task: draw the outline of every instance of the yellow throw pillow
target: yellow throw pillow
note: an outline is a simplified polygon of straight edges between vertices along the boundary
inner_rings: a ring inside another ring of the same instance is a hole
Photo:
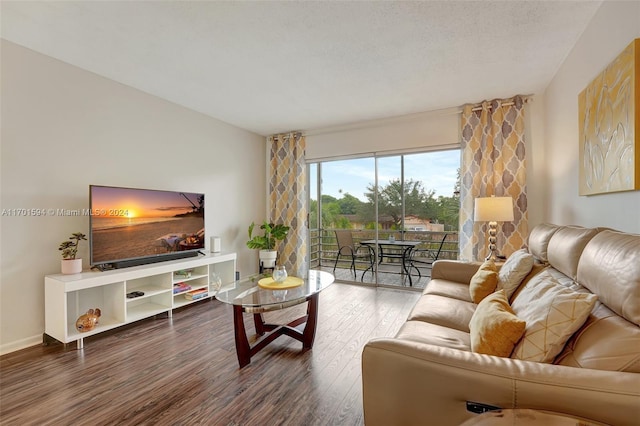
[[[470,329],[471,347],[473,352],[509,358],[515,346],[524,334],[526,326],[525,321],[518,318],[510,307],[504,290],[499,290],[481,301],[473,315],[469,325]]]
[[[487,296],[495,290],[498,283],[498,275],[496,265],[491,259],[483,263],[471,279],[469,288],[470,296],[474,303],[478,304]]]

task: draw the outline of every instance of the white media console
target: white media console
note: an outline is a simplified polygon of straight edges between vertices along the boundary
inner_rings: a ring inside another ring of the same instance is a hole
[[[219,277],[223,286],[235,282],[236,260],[236,253],[210,253],[197,257],[138,266],[101,272],[87,271],[72,275],[57,274],[45,276],[45,341],[50,337],[64,343],[76,341],[79,349],[83,347],[83,338],[162,313],[167,313],[171,317],[172,310],[202,300],[209,300],[217,291],[214,278]],[[102,312],[98,323],[93,330],[81,333],[76,330],[75,324],[78,317],[95,308],[99,308]],[[174,294],[174,284],[183,282],[190,286],[190,291],[202,289],[207,290],[207,297],[195,300],[188,300],[185,296],[186,290]],[[143,291],[144,295],[133,298],[127,298],[128,293]],[[177,273],[186,270],[190,271],[189,277]]]

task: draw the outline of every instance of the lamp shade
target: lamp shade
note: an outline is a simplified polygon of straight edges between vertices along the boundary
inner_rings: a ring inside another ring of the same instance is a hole
[[[490,221],[497,222],[514,221],[513,200],[511,197],[481,197],[475,199],[474,221]]]

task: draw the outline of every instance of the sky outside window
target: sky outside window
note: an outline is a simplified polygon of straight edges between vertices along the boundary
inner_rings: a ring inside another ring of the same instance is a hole
[[[405,155],[405,179],[422,180],[425,191],[434,190],[436,199],[438,196],[451,197],[457,181],[458,171],[460,165],[460,150],[451,150]],[[375,171],[370,158],[323,162],[322,167],[322,193],[337,198],[342,198],[342,194],[348,193],[364,202],[368,201],[364,195],[367,187],[375,182]],[[400,156],[382,158],[378,162],[379,186],[386,186],[390,180],[400,178]]]

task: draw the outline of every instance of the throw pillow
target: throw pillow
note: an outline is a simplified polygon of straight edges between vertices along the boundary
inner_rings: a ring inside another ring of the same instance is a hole
[[[498,275],[496,265],[491,259],[483,263],[471,279],[469,288],[470,296],[474,303],[478,304],[487,296],[495,290],[498,282]]]
[[[497,289],[504,289],[508,300],[510,298],[520,285],[523,280],[531,271],[534,263],[534,257],[525,250],[521,249],[513,253],[506,261],[499,271]]]
[[[473,352],[504,357],[509,357],[513,350],[516,344],[521,338],[525,330],[526,323],[515,315],[508,302],[504,290],[500,290],[483,299],[476,309],[469,324],[470,330],[471,348]]]
[[[512,304],[513,310],[518,317],[526,321],[526,328],[525,335],[513,351],[512,358],[533,361],[550,363],[562,350],[568,340],[586,321],[597,299],[595,294],[574,291],[563,286],[547,272],[543,271],[526,284]]]

